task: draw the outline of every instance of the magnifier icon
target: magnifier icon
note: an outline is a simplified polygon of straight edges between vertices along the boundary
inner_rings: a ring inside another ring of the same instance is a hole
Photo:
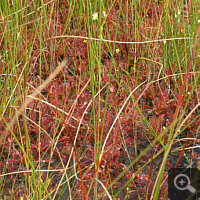
[[[184,190],[188,190],[192,193],[195,193],[196,191],[196,190],[191,184],[190,178],[186,175],[184,174],[180,174],[176,176],[174,180],[174,184],[177,189],[182,191]]]

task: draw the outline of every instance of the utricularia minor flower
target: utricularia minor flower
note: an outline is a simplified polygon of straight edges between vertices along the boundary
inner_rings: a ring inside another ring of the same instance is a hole
[[[92,16],[92,20],[98,20],[98,13],[96,12],[97,13],[93,13]],[[105,17],[107,16],[106,11],[103,11],[102,13],[104,18]]]
[[[98,13],[93,13],[92,16],[93,21],[94,20],[98,20]]]
[[[102,12],[104,17],[106,17],[107,16],[106,11],[104,11]]]

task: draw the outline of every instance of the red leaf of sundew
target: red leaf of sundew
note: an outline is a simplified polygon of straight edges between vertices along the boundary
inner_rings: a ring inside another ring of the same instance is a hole
[[[114,93],[115,89],[114,87],[110,86],[109,85],[109,89],[111,93]]]

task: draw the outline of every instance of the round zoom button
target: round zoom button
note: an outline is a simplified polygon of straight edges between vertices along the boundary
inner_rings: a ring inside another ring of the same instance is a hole
[[[174,184],[177,189],[182,191],[184,190],[188,190],[192,193],[195,193],[196,191],[196,190],[192,185],[191,187],[191,182],[189,177],[187,175],[183,174],[180,174],[176,176],[174,180]]]

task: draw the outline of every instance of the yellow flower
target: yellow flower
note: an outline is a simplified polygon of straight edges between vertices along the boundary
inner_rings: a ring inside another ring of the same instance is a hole
[[[116,50],[117,55],[118,53],[119,55],[120,50],[118,47]]]

